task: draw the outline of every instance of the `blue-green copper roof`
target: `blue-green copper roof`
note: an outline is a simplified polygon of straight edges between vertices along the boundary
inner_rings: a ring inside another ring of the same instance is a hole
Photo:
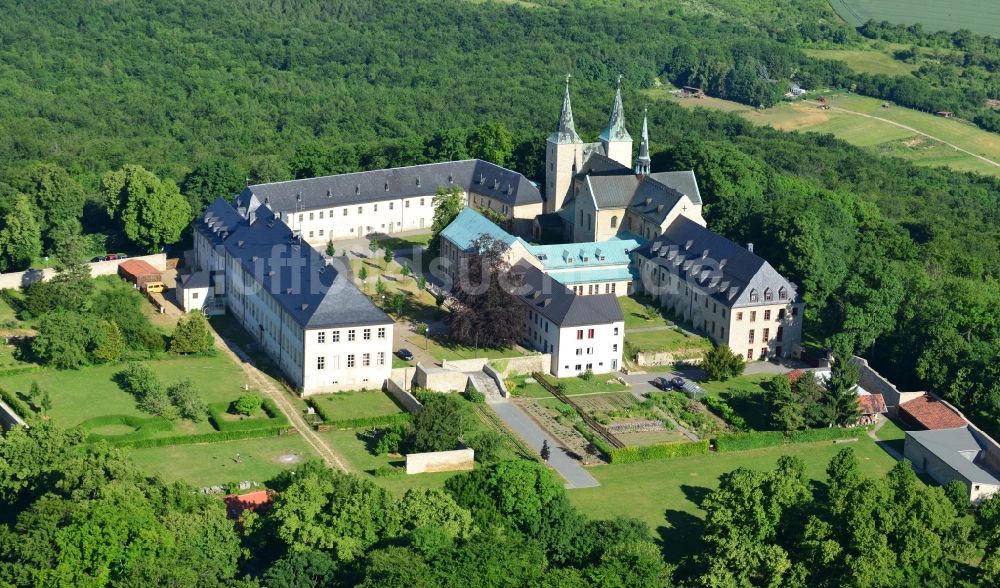
[[[476,239],[485,234],[505,243],[509,246],[522,239],[511,235],[472,208],[467,206],[459,214],[440,234],[453,243],[461,250],[467,250]]]
[[[565,270],[557,270],[545,272],[553,279],[563,284],[568,285],[583,283],[611,282],[634,281],[638,279],[638,273],[626,266],[608,268],[601,269]]]
[[[558,269],[628,265],[630,261],[628,252],[639,247],[642,243],[635,239],[622,239],[614,238],[607,241],[548,245],[528,245],[528,250],[540,260],[546,271]]]

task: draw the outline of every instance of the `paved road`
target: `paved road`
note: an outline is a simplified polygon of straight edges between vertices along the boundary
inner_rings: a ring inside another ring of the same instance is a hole
[[[557,441],[547,434],[517,405],[507,400],[501,400],[487,403],[493,409],[509,428],[527,442],[528,446],[537,451],[542,447],[543,440],[547,440],[551,451],[549,463],[567,482],[567,489],[592,487],[599,486],[599,482],[580,465],[578,461],[567,456]]]

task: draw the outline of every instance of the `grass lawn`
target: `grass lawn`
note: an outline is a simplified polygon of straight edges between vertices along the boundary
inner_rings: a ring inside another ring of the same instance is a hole
[[[632,328],[667,326],[673,324],[661,315],[659,311],[647,313],[647,308],[644,303],[649,299],[640,299],[634,296],[620,296],[618,299],[624,318],[624,322],[626,330]]]
[[[898,453],[903,454],[905,446],[905,431],[896,420],[888,419],[876,434],[879,440],[883,441],[891,448],[897,451]]]
[[[570,490],[569,499],[590,517],[595,519],[619,516],[636,517],[646,522],[656,536],[662,541],[667,559],[675,562],[682,556],[695,553],[700,549],[699,532],[703,513],[698,505],[707,492],[717,487],[719,475],[740,467],[763,469],[773,468],[780,455],[792,455],[805,460],[807,476],[817,480],[825,479],[825,470],[830,459],[844,446],[853,448],[858,455],[863,472],[871,476],[882,475],[896,463],[867,436],[855,443],[837,444],[827,442],[796,445],[725,454],[715,454],[630,464],[596,466],[588,470],[602,483],[600,487]]]
[[[392,368],[402,368],[411,367],[410,362],[405,361],[401,359],[394,354],[392,357]]]
[[[869,20],[882,21],[908,25],[919,23],[928,31],[968,29],[979,34],[995,36],[1000,35],[1000,5],[993,0],[963,0],[957,3],[946,0],[923,0],[917,3],[910,0],[830,0],[830,4],[843,19],[856,27]]]
[[[382,247],[387,247],[391,250],[395,250],[413,247],[414,246],[422,246],[426,247],[430,241],[433,235],[432,233],[425,233],[425,234],[402,236],[388,236],[378,239]]]
[[[368,391],[354,391],[310,396],[310,400],[319,405],[327,412],[338,420],[382,416],[402,412],[390,396],[381,390],[370,390]]]
[[[438,361],[449,360],[455,360],[477,358],[484,358],[495,359],[521,356],[530,352],[520,347],[497,349],[465,346],[441,336],[432,336],[427,338],[426,348],[424,342],[424,337],[414,333],[407,338],[415,348],[425,349]]]
[[[113,380],[114,374],[123,369],[124,364],[85,367],[78,370],[59,370],[47,368],[32,372],[0,377],[0,385],[16,393],[27,394],[32,382],[37,382],[43,391],[49,391],[52,403],[50,416],[59,426],[70,427],[97,416],[119,414],[146,417],[152,416],[138,410],[133,396],[122,390]],[[197,356],[181,357],[166,355],[161,359],[144,362],[154,370],[164,385],[170,385],[186,377],[190,377],[206,403],[230,402],[243,394],[243,385],[246,381],[242,370],[220,352],[213,356]],[[177,421],[173,430],[160,435],[175,435],[181,433],[201,433],[214,431],[207,421],[196,424],[189,421]]]
[[[372,477],[371,472],[377,468],[390,465],[405,468],[405,457],[392,457],[388,455],[377,456],[368,451],[365,442],[358,437],[359,430],[336,430],[319,433],[342,455],[349,461],[354,468],[357,475],[370,478],[389,490],[399,498],[410,488],[441,488],[446,480],[461,472],[447,472],[412,475],[404,474],[398,477]]]
[[[624,340],[627,347],[631,347],[635,352],[672,352],[686,350],[691,350],[695,352],[707,351],[711,349],[711,343],[707,338],[690,335],[683,331],[675,329],[667,329],[652,331],[630,332],[626,329]]]
[[[129,457],[145,471],[169,481],[184,480],[197,487],[225,484],[247,480],[263,483],[284,470],[293,468],[301,461],[318,458],[306,442],[298,435],[281,436],[206,444],[184,445],[126,450]],[[240,454],[240,464],[235,461],[236,454]]]
[[[628,388],[605,373],[605,375],[595,375],[590,381],[577,377],[572,377],[557,379],[549,377],[549,382],[557,382],[565,384],[565,388],[563,392],[566,396],[583,395],[592,395],[624,391]],[[516,396],[521,396],[539,399],[556,398],[530,376],[516,376],[507,380],[514,385],[510,387],[511,393]]]

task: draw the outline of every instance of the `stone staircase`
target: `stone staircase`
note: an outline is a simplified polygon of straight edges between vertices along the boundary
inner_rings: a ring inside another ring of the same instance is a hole
[[[496,402],[503,401],[503,397],[494,380],[483,372],[474,372],[468,374],[471,383],[481,392],[485,395],[487,402]]]

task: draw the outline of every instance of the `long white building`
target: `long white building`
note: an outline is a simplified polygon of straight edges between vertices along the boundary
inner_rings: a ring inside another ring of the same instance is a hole
[[[224,200],[218,199],[193,223],[195,272],[207,272],[210,278],[206,298],[201,304],[223,306],[278,365],[289,381],[302,395],[347,390],[380,388],[390,375],[393,332],[393,321],[356,287],[346,261],[327,260],[266,207],[258,207],[245,217]]]

